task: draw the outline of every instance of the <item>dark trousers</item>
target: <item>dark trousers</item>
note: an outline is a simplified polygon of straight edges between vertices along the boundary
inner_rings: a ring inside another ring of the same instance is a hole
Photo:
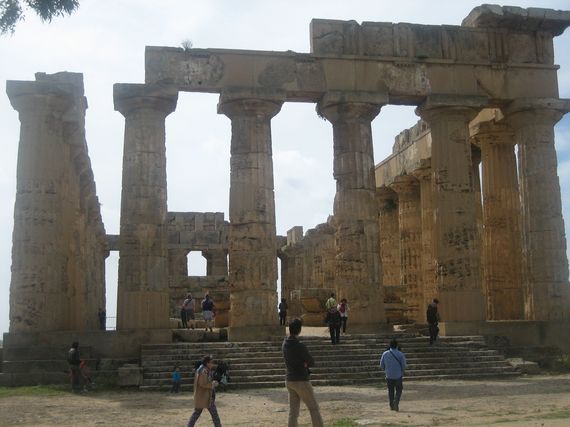
[[[213,422],[215,427],[221,427],[221,422],[216,407],[215,402],[212,402],[210,406],[207,408],[210,413]],[[187,427],[193,427],[196,423],[200,416],[203,410],[202,408],[195,408],[193,413],[188,423]]]
[[[169,391],[172,393],[178,393],[180,388],[180,381],[173,381],[171,390]]]
[[[332,344],[338,344],[340,339],[340,328],[341,328],[340,324],[338,325],[329,325],[329,330]]]
[[[280,325],[286,325],[286,312],[279,312]]]
[[[437,340],[438,335],[439,331],[438,324],[436,323],[431,323],[429,324],[430,344],[431,344]]]
[[[188,328],[187,319],[186,310],[182,309],[181,310],[180,315],[182,323],[182,327],[184,328]]]
[[[403,378],[395,379],[390,379],[386,378],[390,408],[394,410],[399,410],[399,402],[402,394],[403,386]]]
[[[342,328],[342,332],[345,333],[346,333],[347,317],[341,317]]]
[[[81,377],[82,379],[81,371],[78,365],[70,365],[71,381],[72,391],[77,392],[81,391]]]

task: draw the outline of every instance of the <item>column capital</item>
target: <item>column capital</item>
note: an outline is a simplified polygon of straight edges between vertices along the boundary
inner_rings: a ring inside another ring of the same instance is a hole
[[[390,183],[390,188],[396,192],[400,198],[408,198],[416,196],[419,196],[420,187],[419,182],[414,176],[408,175],[400,175],[395,178],[391,185]]]
[[[516,143],[513,130],[506,121],[499,122],[491,121],[479,122],[470,127],[470,138],[472,143],[477,146],[480,147],[487,144],[513,145],[513,147]]]
[[[471,121],[478,113],[481,109],[486,107],[488,103],[487,97],[473,96],[443,95],[432,95],[427,97],[423,103],[416,108],[416,114],[429,123],[430,121],[435,120],[442,115],[462,115],[467,122]]]
[[[542,98],[521,98],[513,101],[504,109],[504,113],[508,121],[514,126],[519,126],[527,124],[534,124],[538,121],[548,125],[555,125],[570,109],[570,99]]]
[[[411,175],[415,177],[418,181],[429,180],[432,176],[431,159],[427,158],[429,159],[421,159],[420,161],[420,165],[418,168],[411,172]]]
[[[317,105],[317,114],[325,118],[332,123],[339,121],[362,120],[372,121],[378,114],[383,105],[388,104],[388,95],[384,93],[368,92],[361,92],[329,91],[323,97]]]
[[[73,104],[75,89],[73,85],[64,83],[55,84],[46,82],[24,81],[18,81],[8,80],[6,86],[6,92],[14,109],[20,113],[35,113],[52,111],[62,114]]]
[[[285,99],[285,92],[280,90],[256,90],[236,88],[225,90],[221,92],[218,106],[218,114],[223,114],[227,116],[231,119],[236,117],[259,116],[270,118],[274,117],[280,110]]]
[[[156,84],[114,84],[113,91],[114,108],[126,117],[133,112],[141,109],[154,110],[159,112],[166,116],[174,111],[176,107],[178,95],[178,88],[172,85]]]

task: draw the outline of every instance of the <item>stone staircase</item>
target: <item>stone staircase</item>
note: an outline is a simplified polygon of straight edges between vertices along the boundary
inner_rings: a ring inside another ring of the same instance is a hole
[[[313,385],[340,385],[382,382],[384,377],[379,368],[379,358],[391,338],[396,337],[407,357],[408,365],[406,380],[439,379],[460,379],[514,376],[518,374],[498,351],[487,348],[482,337],[470,336],[442,337],[435,346],[430,346],[427,338],[410,334],[392,335],[367,335],[342,336],[340,345],[332,346],[329,340],[323,337],[301,337],[315,360],[315,367],[311,369],[311,380]],[[176,363],[180,364],[183,379],[182,388],[191,389],[193,380],[193,365],[205,354],[212,354],[216,362],[222,360],[229,364],[231,380],[229,389],[245,388],[282,387],[285,379],[285,367],[281,351],[281,337],[272,341],[256,342],[180,343],[156,345],[144,345],[141,349],[141,362],[143,369],[143,384],[140,389],[151,390],[165,390],[170,388],[170,376]]]

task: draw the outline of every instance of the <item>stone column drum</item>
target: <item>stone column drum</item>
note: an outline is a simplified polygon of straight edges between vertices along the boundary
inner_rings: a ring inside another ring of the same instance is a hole
[[[523,249],[524,258],[523,270],[526,298],[526,317],[530,320],[555,320],[570,317],[569,304],[570,291],[564,222],[562,215],[561,197],[559,181],[557,173],[557,159],[554,140],[554,126],[570,108],[570,100],[522,99],[513,102],[506,111],[506,115],[513,128],[519,148],[519,175],[522,209]]]
[[[233,91],[222,93],[217,110],[231,119],[230,204],[229,208],[230,224],[228,238],[229,257],[230,323],[228,334],[230,340],[237,341],[265,339],[274,334],[283,334],[283,327],[277,326],[277,262],[274,187],[270,119],[281,110],[283,96],[279,93],[257,93]]]
[[[67,185],[65,181],[69,158],[69,147],[64,141],[62,117],[73,101],[73,89],[70,85],[60,84],[56,86],[48,83],[7,81],[7,92],[13,107],[18,111],[21,125],[18,155],[16,200],[14,211],[14,222],[10,292],[10,333],[59,331],[72,329],[68,322],[69,311],[67,267],[68,242],[64,230],[66,226],[62,213],[62,205],[66,197]]]
[[[378,203],[380,253],[382,268],[382,282],[383,286],[391,286],[400,285],[400,245],[399,230],[398,207],[398,198],[395,192],[386,187],[381,187],[376,189],[376,196]]]
[[[126,117],[123,162],[120,238],[119,243],[120,250],[117,319],[117,329],[156,329],[169,327],[168,257],[166,219],[167,209],[166,157],[165,150],[165,117],[175,110],[178,94],[177,89],[169,86],[134,84],[115,84],[114,89],[115,109]]]
[[[436,284],[440,303],[439,310],[443,322],[485,320],[485,302],[480,279],[480,249],[477,237],[477,220],[474,199],[474,188],[468,124],[475,115],[476,110],[460,106],[429,106],[418,109],[421,118],[429,122],[432,139],[433,205],[434,220],[433,227],[433,254],[435,265]]]
[[[379,248],[378,214],[375,196],[374,162],[371,129],[371,122],[379,112],[384,99],[380,99],[374,94],[328,92],[319,104],[319,112],[333,124],[334,148],[334,164],[333,171],[336,182],[336,193],[334,203],[334,220],[337,247],[335,285],[338,299],[347,297],[351,310],[350,320],[353,330],[376,330],[386,320],[381,282],[381,264]]]
[[[422,222],[420,204],[420,185],[415,177],[407,175],[397,177],[390,186],[398,195],[399,219],[400,255],[401,264],[400,277],[400,282],[406,289],[405,293],[406,317],[411,321],[422,322],[424,307],[423,290],[421,278],[422,228]]]
[[[521,249],[520,204],[514,147],[515,143],[513,134],[507,126],[482,121],[473,131],[472,136],[481,148],[483,184],[483,219],[484,223],[483,242],[483,283],[487,300],[487,320],[524,320],[524,312],[521,262],[522,254]]]

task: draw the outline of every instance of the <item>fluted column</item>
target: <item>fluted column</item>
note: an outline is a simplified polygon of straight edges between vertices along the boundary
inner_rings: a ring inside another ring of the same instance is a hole
[[[421,234],[421,278],[423,298],[423,305],[420,306],[420,317],[422,322],[426,322],[426,306],[438,295],[435,278],[435,265],[433,255],[433,209],[432,205],[433,193],[432,173],[430,159],[422,160],[422,166],[411,173],[418,179],[420,187]]]
[[[280,332],[276,324],[277,291],[276,287],[277,271],[275,210],[271,133],[270,121],[281,109],[283,97],[281,93],[255,93],[234,91],[222,93],[217,110],[230,118],[232,133],[231,139],[230,178],[230,224],[228,237],[229,253],[230,319],[229,337],[231,341],[266,339],[269,335]]]
[[[393,286],[400,285],[400,240],[399,229],[398,206],[398,197],[396,193],[387,187],[381,187],[376,189],[376,195],[378,203],[378,208],[380,254],[382,269],[382,282],[383,286]]]
[[[351,305],[351,324],[363,330],[376,328],[386,321],[381,283],[381,267],[379,253],[379,237],[377,211],[375,196],[374,162],[371,129],[371,122],[379,112],[381,107],[379,100],[362,94],[346,94],[328,93],[319,104],[319,112],[333,124],[334,150],[334,164],[333,171],[336,182],[336,193],[334,203],[334,219],[337,248],[335,286],[339,297],[346,297]]]
[[[429,123],[432,137],[433,205],[434,220],[433,227],[433,252],[440,313],[443,321],[473,321],[485,319],[485,302],[480,277],[480,250],[477,238],[477,225],[471,152],[468,125],[476,113],[475,109],[465,107],[433,106],[429,103],[418,110],[421,117]]]
[[[515,139],[519,147],[518,153],[519,176],[522,210],[523,250],[524,255],[523,268],[525,292],[527,299],[525,303],[526,318],[533,320],[551,320],[570,317],[569,306],[568,263],[566,252],[566,240],[562,212],[560,186],[557,171],[557,159],[554,140],[554,126],[570,107],[570,101],[521,99],[513,102],[506,111],[506,115],[515,133]]]
[[[483,258],[482,277],[487,299],[487,319],[492,320],[520,320],[524,318],[524,312],[521,261],[522,261],[520,218],[520,204],[514,147],[515,143],[513,134],[507,126],[489,122],[481,122],[473,131],[472,136],[481,148],[483,180]]]
[[[410,321],[419,322],[423,321],[423,290],[421,280],[422,223],[421,219],[420,190],[419,182],[414,177],[406,175],[396,177],[391,187],[398,195],[399,221],[400,251],[401,268],[400,273],[400,282],[406,289],[405,297],[406,311],[406,316]]]
[[[68,296],[67,259],[69,244],[66,234],[62,206],[66,199],[67,186],[66,173],[70,159],[69,146],[65,144],[62,117],[73,101],[71,84],[67,91],[64,84],[53,86],[47,83],[7,81],[7,92],[13,107],[18,111],[21,124],[18,154],[16,199],[14,210],[14,222],[10,292],[10,332],[34,332],[68,330],[69,302]]]
[[[133,84],[115,84],[114,89],[114,106],[125,118],[125,131],[123,163],[120,233],[119,245],[120,249],[117,318],[117,329],[152,329],[169,327],[169,301],[167,233],[166,225],[167,197],[165,138],[165,118],[175,109],[178,95],[177,89],[169,86]]]

